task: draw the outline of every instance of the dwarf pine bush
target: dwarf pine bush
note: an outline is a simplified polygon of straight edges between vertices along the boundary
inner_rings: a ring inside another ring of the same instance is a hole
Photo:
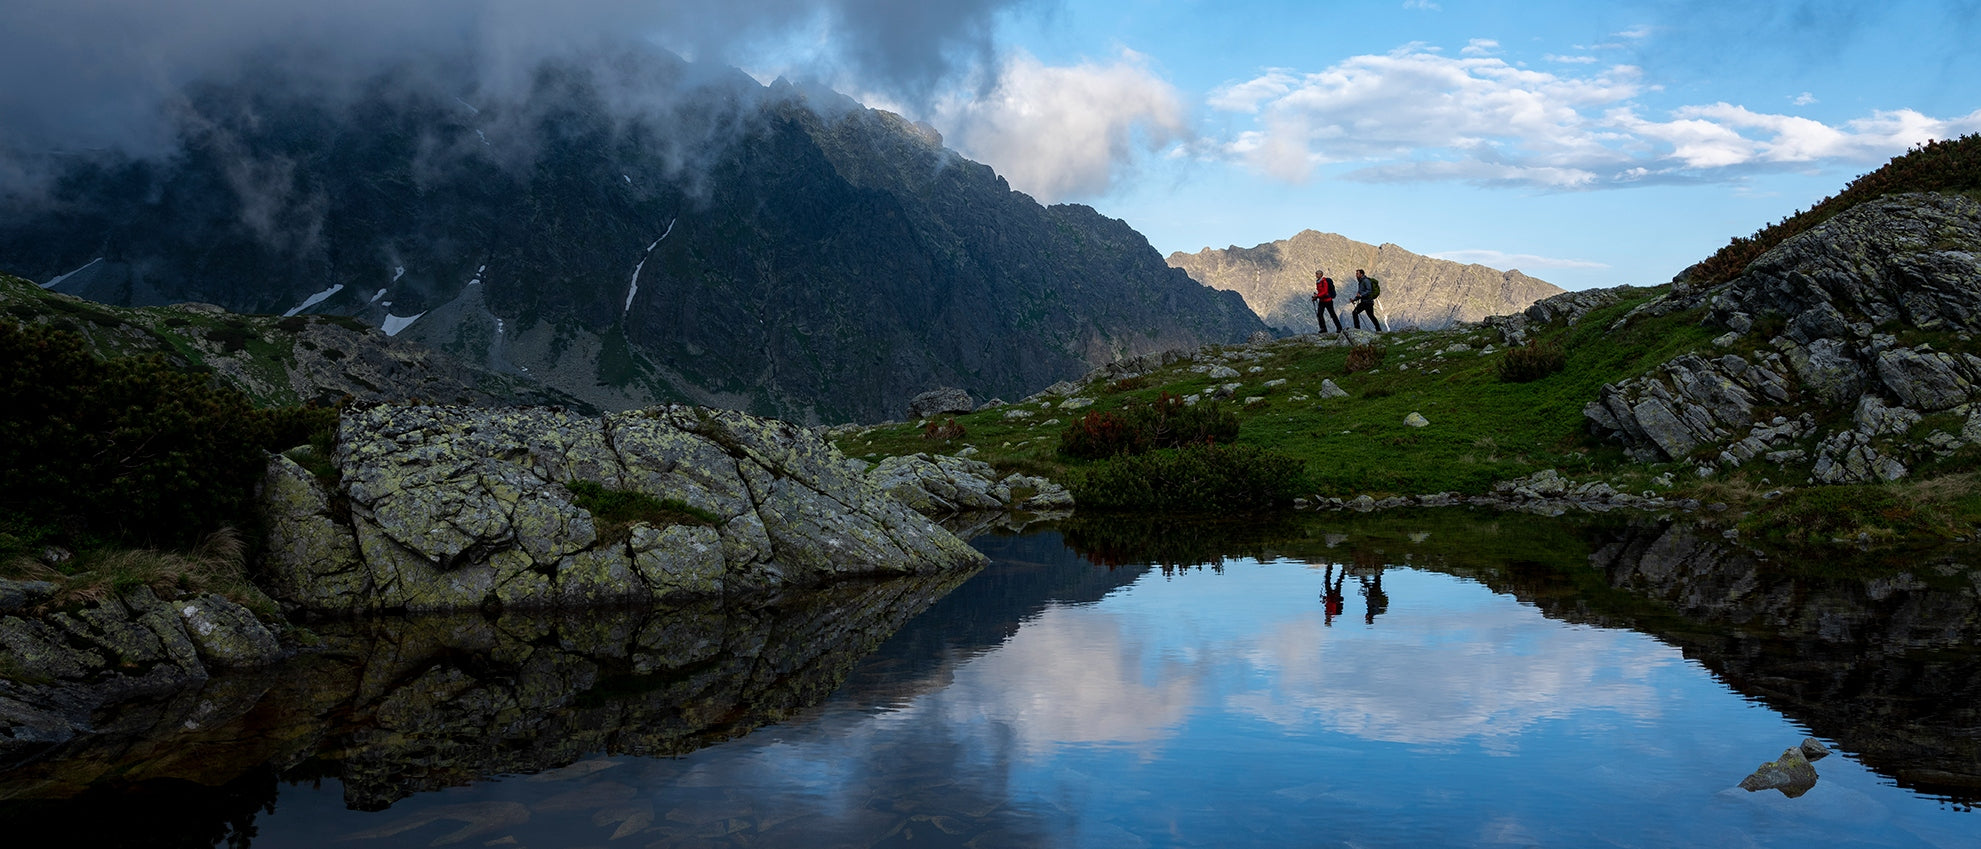
[[[317,408],[258,410],[239,392],[177,369],[158,356],[98,360],[88,352],[81,337],[66,331],[0,322],[0,469],[0,519],[21,544],[32,542],[22,537],[145,546],[189,546],[222,525],[252,526],[251,493],[266,465],[266,451],[299,444],[334,423],[337,411]]]

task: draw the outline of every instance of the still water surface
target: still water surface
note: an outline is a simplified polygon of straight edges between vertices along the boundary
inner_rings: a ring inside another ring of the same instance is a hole
[[[320,768],[304,782],[291,777],[233,838],[256,847],[565,846],[1302,846],[1920,846],[1981,847],[1981,820],[1962,802],[1907,788],[1865,767],[1847,747],[1815,764],[1821,780],[1799,798],[1734,785],[1813,730],[1737,690],[1667,641],[1632,630],[1566,622],[1461,572],[1414,568],[1404,563],[1336,562],[1324,555],[1225,557],[1217,567],[1096,566],[1046,532],[976,540],[994,562],[832,674],[830,696],[712,736],[732,738],[670,757],[594,752],[439,790],[356,793],[354,768]],[[653,717],[606,700],[576,725],[651,724]],[[393,769],[416,772],[447,756],[444,744],[402,745]],[[496,748],[543,747],[538,734],[493,727]],[[350,794],[390,803],[382,812],[350,810]],[[742,672],[768,678],[777,663],[758,656]]]

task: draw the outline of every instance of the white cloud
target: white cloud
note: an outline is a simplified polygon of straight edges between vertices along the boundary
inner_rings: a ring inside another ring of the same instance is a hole
[[[1613,36],[1626,39],[1639,40],[1647,38],[1655,32],[1652,27],[1648,25],[1638,25],[1619,32],[1613,33]]]
[[[1803,106],[1814,104],[1819,101],[1812,93],[1805,91],[1794,97],[1790,100],[1794,105]]]
[[[1017,750],[1030,755],[1042,755],[1064,745],[1090,743],[1139,744],[1154,747],[1169,739],[1204,698],[1203,663],[1164,663],[1163,675],[1150,677],[1149,647],[1133,624],[1106,612],[1052,607],[1041,612],[1002,645],[956,672],[953,683],[936,697],[939,711],[969,725],[987,718],[1006,723]]]
[[[1517,269],[1526,270],[1550,268],[1571,269],[1610,269],[1608,264],[1586,260],[1552,258],[1531,254],[1520,254],[1488,249],[1465,249],[1430,253],[1432,257],[1456,262],[1478,264],[1500,269]]]
[[[1467,46],[1461,50],[1461,54],[1467,56],[1486,56],[1498,51],[1500,45],[1498,40],[1475,38],[1470,40]]]
[[[1262,102],[1285,95],[1300,78],[1289,69],[1267,69],[1263,75],[1242,83],[1222,87],[1213,91],[1208,100],[1208,106],[1223,111],[1257,113]]]
[[[1437,11],[1441,11],[1441,6],[1437,3],[1430,0],[1405,0],[1402,8],[1414,10]]]
[[[1225,87],[1208,103],[1214,109],[1257,116],[1221,147],[1222,152],[1278,179],[1306,181],[1322,166],[1343,165],[1346,178],[1382,182],[1447,180],[1559,190],[1587,189],[1660,182],[1734,179],[1756,171],[1831,162],[1871,165],[1925,141],[1981,131],[1981,110],[1951,119],[1934,118],[1912,110],[1883,111],[1838,125],[1724,103],[1678,107],[1660,116],[1646,115],[1637,98],[1659,88],[1645,83],[1641,70],[1631,65],[1579,68],[1582,57],[1549,57],[1572,65],[1554,72],[1527,69],[1481,53],[1475,40],[1458,59],[1418,45],[1409,45],[1387,54],[1355,56],[1322,71],[1300,74],[1277,68],[1255,79]]]
[[[1016,187],[1046,202],[1105,192],[1142,149],[1156,150],[1189,136],[1186,111],[1175,89],[1148,69],[1137,54],[1128,51],[1114,64],[1048,67],[1029,55],[1018,54],[1005,62],[991,91],[968,97],[953,97],[938,104],[934,122],[957,149],[994,167]],[[1270,72],[1224,102],[1230,108],[1285,95],[1285,89],[1274,90]]]
[[[1568,55],[1548,54],[1543,57],[1545,61],[1561,64],[1594,64],[1599,61],[1593,56],[1581,55]]]
[[[1668,648],[1626,631],[1562,627],[1530,609],[1507,606],[1422,616],[1410,629],[1384,629],[1351,644],[1329,639],[1320,623],[1307,619],[1284,623],[1259,635],[1249,657],[1258,672],[1251,679],[1273,682],[1270,687],[1232,693],[1224,701],[1228,707],[1289,728],[1324,728],[1366,739],[1421,745],[1474,741],[1491,750],[1516,751],[1523,733],[1541,723],[1582,712],[1605,711],[1629,718],[1649,718],[1660,714],[1655,676],[1682,660]]]

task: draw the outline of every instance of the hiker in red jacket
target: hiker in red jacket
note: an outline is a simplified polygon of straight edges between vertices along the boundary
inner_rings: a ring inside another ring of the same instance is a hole
[[[1336,293],[1334,282],[1324,274],[1324,270],[1316,269],[1315,274],[1316,293],[1311,298],[1315,301],[1318,332],[1325,333],[1327,325],[1326,318],[1332,317],[1337,334],[1342,332],[1342,326],[1333,304]]]

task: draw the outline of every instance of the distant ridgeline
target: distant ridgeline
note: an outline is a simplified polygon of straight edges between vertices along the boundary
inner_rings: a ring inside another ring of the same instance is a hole
[[[1561,293],[1564,289],[1515,270],[1505,271],[1422,256],[1390,244],[1374,246],[1329,233],[1306,230],[1290,238],[1246,248],[1205,249],[1194,254],[1172,253],[1166,262],[1213,288],[1237,292],[1268,324],[1288,332],[1309,333],[1317,329],[1312,301],[1314,270],[1324,268],[1341,292],[1336,310],[1346,318],[1354,288],[1354,271],[1359,268],[1381,281],[1383,288],[1378,302],[1385,325],[1437,329],[1458,322],[1475,322],[1488,316],[1517,313],[1538,300]]]
[[[1042,206],[981,165],[947,151],[934,131],[823,90],[772,83],[646,51],[600,70],[545,66],[525,96],[485,99],[416,69],[380,78],[358,94],[332,94],[283,78],[188,88],[178,150],[167,158],[78,157],[34,199],[0,198],[0,267],[60,292],[127,307],[203,301],[237,313],[344,315],[503,375],[531,377],[606,410],[679,400],[812,422],[897,419],[912,396],[938,386],[960,386],[980,398],[1016,398],[1124,355],[1242,339],[1264,327],[1238,297],[1210,290],[1168,266],[1139,233],[1082,205]]]

